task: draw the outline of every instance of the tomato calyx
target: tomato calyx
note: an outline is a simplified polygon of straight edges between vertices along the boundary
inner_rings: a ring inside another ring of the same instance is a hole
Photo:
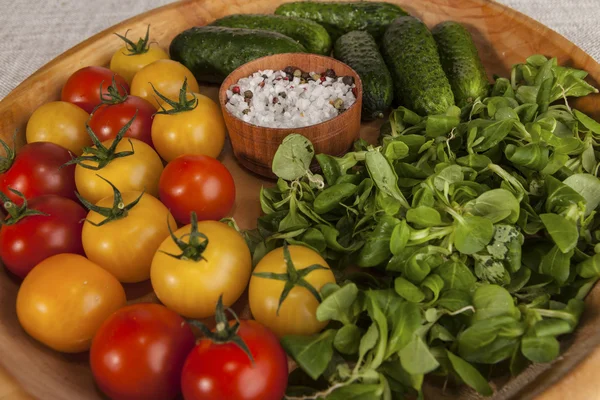
[[[126,43],[126,48],[129,54],[125,54],[128,56],[139,55],[148,52],[150,45],[149,39],[149,35],[150,25],[148,25],[145,37],[138,39],[137,43],[135,43],[127,37],[128,29],[125,33],[125,35],[121,35],[117,33],[114,34]]]
[[[207,261],[203,254],[207,247],[209,242],[208,237],[202,233],[198,231],[198,221],[196,213],[192,211],[191,216],[191,230],[189,234],[182,235],[181,237],[176,237],[167,220],[167,223],[171,238],[176,244],[182,252],[181,254],[177,255],[161,251],[165,254],[169,256],[180,260],[197,262],[201,260]],[[187,243],[183,239],[187,237],[190,237]]]
[[[116,152],[116,148],[124,136],[131,126],[137,116],[137,110],[129,122],[122,127],[109,147],[104,146],[86,121],[86,129],[94,145],[93,147],[83,147],[83,153],[92,155],[83,155],[75,158],[62,165],[64,166],[76,164],[84,168],[92,170],[99,170],[103,168],[115,159],[130,156],[135,153],[133,145],[130,139],[131,150],[129,151]],[[97,164],[95,166],[85,163],[86,162],[92,162]]]
[[[189,92],[191,99],[188,99],[187,95],[188,93],[187,88],[188,86],[186,77],[180,90],[179,97],[178,101],[171,100],[162,94],[150,83],[156,95],[167,104],[173,108],[167,110],[162,103],[160,106],[161,109],[155,114],[160,114],[171,115],[193,110],[197,107],[198,103],[198,99],[194,93]]]
[[[111,182],[99,175],[95,175],[108,183],[113,189],[113,207],[101,207],[93,204],[82,197],[79,193],[75,193],[77,197],[80,201],[88,210],[93,211],[105,217],[107,217],[99,223],[95,223],[89,220],[85,220],[94,226],[98,227],[115,220],[121,219],[127,216],[129,211],[139,203],[145,192],[143,192],[134,200],[130,203],[126,205],[123,200],[121,192]]]
[[[199,321],[193,320],[188,321],[190,325],[197,327],[207,339],[217,344],[233,343],[241,349],[248,357],[254,366],[254,358],[248,347],[241,337],[238,334],[240,326],[240,321],[236,313],[229,307],[225,309],[222,299],[223,295],[221,294],[217,303],[215,315],[216,326],[214,331],[212,331],[203,323]],[[236,322],[231,326],[224,311],[228,311],[232,315]]]
[[[307,275],[316,270],[327,270],[327,268],[319,264],[315,264],[301,270],[297,270],[292,260],[287,243],[284,242],[283,248],[284,258],[286,265],[287,271],[281,274],[269,272],[257,272],[253,273],[253,276],[269,279],[284,281],[285,285],[280,297],[276,314],[279,315],[280,308],[292,289],[297,286],[307,289],[315,298],[320,304],[321,300],[321,297],[319,293],[305,278]]]
[[[14,225],[25,217],[38,215],[45,216],[49,215],[40,211],[28,208],[28,203],[26,197],[22,193],[15,189],[9,188],[9,190],[24,200],[23,201],[20,207],[15,203],[4,193],[0,191],[0,199],[2,202],[4,208],[8,214],[8,218],[4,220],[0,220],[0,225]]]
[[[124,94],[121,94],[118,87],[116,82],[115,75],[113,75],[111,86],[107,87],[107,93],[103,92],[102,88],[104,81],[100,84],[100,97],[101,103],[95,107],[92,113],[96,111],[100,107],[103,105],[114,105],[124,103],[128,97],[127,91],[125,87],[121,86],[121,88]]]
[[[8,171],[12,165],[14,161],[16,155],[15,146],[16,134],[16,130],[13,136],[13,146],[11,147],[4,141],[0,139],[0,144],[3,148],[5,152],[5,156],[0,156],[0,173],[4,173]]]

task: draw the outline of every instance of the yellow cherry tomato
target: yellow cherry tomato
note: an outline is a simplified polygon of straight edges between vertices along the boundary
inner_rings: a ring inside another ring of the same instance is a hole
[[[117,207],[124,210],[121,216],[111,221],[100,225],[107,217],[93,210],[89,212],[83,226],[82,235],[83,248],[87,257],[112,274],[121,282],[130,283],[140,282],[149,279],[151,263],[155,252],[161,244],[169,235],[169,225],[173,231],[177,227],[176,222],[167,208],[158,200],[152,196],[138,192],[125,192],[121,194],[122,199]],[[113,208],[115,194],[99,201],[95,206],[119,212]],[[139,198],[139,202],[129,209],[127,207]]]
[[[111,182],[121,191],[144,191],[154,197],[158,197],[158,185],[163,169],[163,164],[158,154],[147,144],[137,139],[131,138],[124,138],[117,144],[115,153],[130,152],[133,145],[133,154],[123,157],[115,158],[99,170],[86,168],[85,166],[97,167],[98,163],[94,161],[84,161],[75,167],[75,181],[77,190],[82,197],[92,203],[96,203],[101,199],[112,195],[113,191],[103,178]],[[104,147],[109,148],[114,140],[101,142]],[[86,153],[82,156],[89,156],[92,154]]]
[[[73,104],[61,101],[56,101],[47,103],[41,106],[34,111],[29,120],[26,129],[26,137],[27,143],[40,142],[51,142],[59,145],[69,150],[76,155],[82,155],[83,147],[88,146],[92,143],[86,129],[85,125],[90,115],[79,107]]]
[[[160,104],[152,86],[159,92],[166,97],[170,99],[177,99],[181,88],[186,78],[189,92],[199,92],[199,86],[196,79],[189,69],[182,64],[172,60],[165,59],[156,61],[144,67],[136,73],[132,81],[131,86],[130,94],[143,98],[150,102],[158,108]]]
[[[188,95],[188,99],[195,95],[198,102],[196,107],[187,111],[183,111],[173,114],[163,114],[159,113],[155,115],[151,130],[153,143],[157,151],[165,161],[170,161],[181,155],[187,154],[206,155],[214,158],[218,157],[222,150],[225,142],[226,128],[220,108],[213,100],[206,96],[195,93]],[[173,109],[169,104],[162,104],[167,111]]]
[[[249,300],[250,310],[255,319],[270,329],[280,337],[288,335],[310,335],[319,332],[327,325],[328,321],[321,322],[316,319],[316,310],[320,302],[307,288],[295,285],[281,304],[278,312],[280,301],[286,281],[259,276],[263,274],[276,274],[283,278],[287,273],[287,265],[283,247],[267,253],[254,269],[249,286]],[[318,265],[326,269],[319,268],[307,273],[303,278],[307,282],[319,293],[322,287],[328,283],[335,283],[335,277],[324,259],[318,253],[306,247],[293,245],[287,247],[291,261],[301,276],[303,270],[314,265]]]
[[[27,333],[37,340],[55,350],[70,353],[82,352],[89,349],[94,335],[104,321],[114,312],[126,304],[126,297],[123,287],[111,274],[82,256],[74,254],[59,254],[46,259],[39,264],[27,275],[18,292],[16,307],[17,315],[20,323]]]
[[[162,59],[169,59],[169,55],[164,50],[157,46],[153,46],[150,42],[149,31],[149,25],[145,38],[141,38],[135,43],[125,36],[118,35],[126,44],[116,52],[111,59],[110,65],[110,69],[115,72],[126,80],[130,85],[134,76],[139,70],[155,61]]]
[[[228,308],[239,298],[246,288],[251,272],[251,255],[244,239],[236,230],[223,223],[214,221],[203,221],[198,224],[193,215],[191,224],[183,227],[174,233],[174,237],[182,239],[188,250],[180,248],[171,237],[165,239],[154,256],[151,269],[151,280],[154,291],[162,303],[179,314],[188,318],[206,318],[213,315],[220,295],[223,295],[223,304]],[[199,239],[199,248],[189,245],[192,228],[197,223],[197,231],[205,236]],[[183,253],[184,257],[174,257]]]

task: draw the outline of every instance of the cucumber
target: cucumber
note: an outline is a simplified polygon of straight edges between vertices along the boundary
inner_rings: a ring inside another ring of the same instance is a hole
[[[177,35],[171,43],[169,50],[172,59],[180,62],[188,68],[199,81],[215,83],[220,83],[235,69],[248,62],[261,57],[281,53],[306,52],[305,48],[293,39],[279,33],[270,31],[212,26],[205,26],[191,28]]]
[[[246,14],[237,14],[224,17],[213,22],[211,25],[236,28],[259,29],[278,32],[295,40],[304,46],[308,52],[323,55],[330,55],[333,42],[324,27],[313,21],[307,19],[274,15]]]
[[[490,86],[486,73],[471,36],[467,29],[459,23],[451,21],[447,21],[437,25],[432,31],[433,35],[438,47],[438,51],[442,66],[451,85],[454,95],[456,103],[459,107],[463,107],[471,103],[478,98],[487,96]]]
[[[395,92],[395,101],[401,104],[422,116],[445,113],[449,107],[454,105],[454,97],[448,80],[441,65],[435,41],[430,31],[420,20],[412,16],[398,17],[387,29],[382,39],[382,53],[394,80]]]
[[[376,42],[372,36],[367,32],[361,31],[352,31],[338,38],[334,47],[334,57],[339,60],[347,64],[357,72],[361,79],[363,87],[363,97],[362,120],[372,120],[376,118],[383,118],[383,112],[390,107],[393,97],[393,82],[389,71],[380,53]]]
[[[403,9],[393,4],[382,2],[355,1],[351,2],[327,2],[302,1],[283,4],[276,9],[275,14],[280,15],[310,19],[319,23],[325,27],[334,41],[340,36],[351,31],[360,30],[369,31],[377,40],[382,36],[387,26],[396,18],[400,16],[408,15]]]

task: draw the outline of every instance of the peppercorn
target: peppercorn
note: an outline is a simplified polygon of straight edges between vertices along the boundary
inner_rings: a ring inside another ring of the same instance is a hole
[[[288,98],[287,97],[287,94],[285,92],[281,92],[277,94],[284,99]]]
[[[243,115],[246,115],[250,113],[250,109],[248,108],[246,109],[245,109],[242,111]]]
[[[336,78],[336,74],[334,70],[332,69],[327,69],[324,74],[327,77],[332,78]]]
[[[346,85],[350,86],[354,84],[354,77],[350,76],[344,76],[342,79],[342,83],[344,83]]]
[[[321,82],[325,82],[326,81],[326,77],[324,76],[322,76],[319,78]]]
[[[294,71],[298,68],[292,66],[288,66],[284,68],[283,71],[284,72],[288,75],[293,75]]]
[[[300,69],[296,69],[293,73],[293,76],[296,77],[301,77],[302,75],[302,71]]]
[[[246,90],[244,93],[244,97],[247,99],[251,99],[253,96],[253,92],[250,90]]]
[[[265,74],[263,74],[262,77],[263,79],[267,79],[269,77]]]
[[[232,88],[232,92],[235,94],[240,94],[240,90],[239,86],[235,86]]]
[[[319,80],[320,80],[321,76],[321,75],[317,73],[313,73],[311,76],[312,79],[316,81]]]
[[[263,88],[265,85],[265,81],[263,81],[259,83],[259,87]]]
[[[279,103],[278,102],[278,98],[277,97],[273,97],[272,103],[275,104]]]
[[[301,75],[301,79],[306,80],[304,81],[308,81],[311,77],[309,73],[307,72],[303,72]]]
[[[344,102],[341,98],[337,98],[333,103],[334,108],[335,108],[339,110],[343,108]]]

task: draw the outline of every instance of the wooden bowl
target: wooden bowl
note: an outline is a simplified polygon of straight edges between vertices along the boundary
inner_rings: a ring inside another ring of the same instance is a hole
[[[62,86],[70,75],[79,68],[90,65],[107,65],[113,53],[122,46],[122,41],[112,33],[130,30],[129,37],[144,36],[149,23],[152,27],[152,39],[166,49],[175,35],[191,27],[210,23],[215,19],[233,13],[272,13],[277,6],[290,0],[182,0],[127,20],[84,41],[41,68],[0,101],[0,138],[10,141],[14,130],[18,130],[19,143],[23,143],[26,124],[31,113],[42,104],[59,99]],[[600,65],[570,41],[522,14],[489,0],[386,0],[399,5],[420,18],[430,27],[444,20],[454,20],[465,24],[472,33],[488,75],[509,76],[511,64],[522,62],[530,55],[540,53],[557,57],[559,63],[587,70],[590,74],[589,82],[597,86],[600,82]],[[49,349],[35,341],[24,332],[17,320],[15,305],[19,282],[0,267],[0,400],[19,400],[37,398],[47,400],[97,400],[105,398],[95,388],[86,355],[63,355]],[[514,379],[494,381],[493,386],[498,390],[490,400],[525,400],[600,399],[600,383],[598,376],[600,359],[600,285],[596,285],[586,299],[586,310],[576,331],[563,340],[561,356],[550,364],[534,364]],[[258,194],[261,186],[271,184],[251,173],[236,162],[230,148],[226,147],[220,158],[234,176],[237,194],[233,216],[242,228],[254,228],[261,212]],[[482,398],[466,387],[440,389],[444,383],[426,381],[424,387],[426,399],[447,400],[473,400]],[[148,282],[126,287],[129,302],[157,301]],[[570,102],[576,107],[600,120],[600,95]],[[376,139],[381,122],[362,123],[360,133],[362,138],[373,143]],[[242,318],[249,317],[246,294],[233,306]],[[202,93],[218,102],[218,87],[201,86]]]
[[[311,140],[315,148],[316,153],[324,153],[336,156],[340,156],[347,152],[360,136],[362,99],[362,83],[357,73],[347,65],[332,58],[314,54],[296,53],[287,53],[268,56],[257,59],[243,65],[232,72],[223,82],[219,91],[219,99],[235,157],[245,167],[255,173],[265,177],[271,178],[275,177],[271,169],[272,160],[277,149],[287,135],[294,133],[301,134]],[[321,73],[328,69],[333,69],[338,76],[353,76],[357,90],[357,101],[345,111],[336,117],[324,122],[310,126],[299,128],[269,128],[250,124],[232,115],[226,108],[227,98],[226,91],[241,79],[247,77],[260,70],[281,70],[288,66],[295,66],[303,71]]]

